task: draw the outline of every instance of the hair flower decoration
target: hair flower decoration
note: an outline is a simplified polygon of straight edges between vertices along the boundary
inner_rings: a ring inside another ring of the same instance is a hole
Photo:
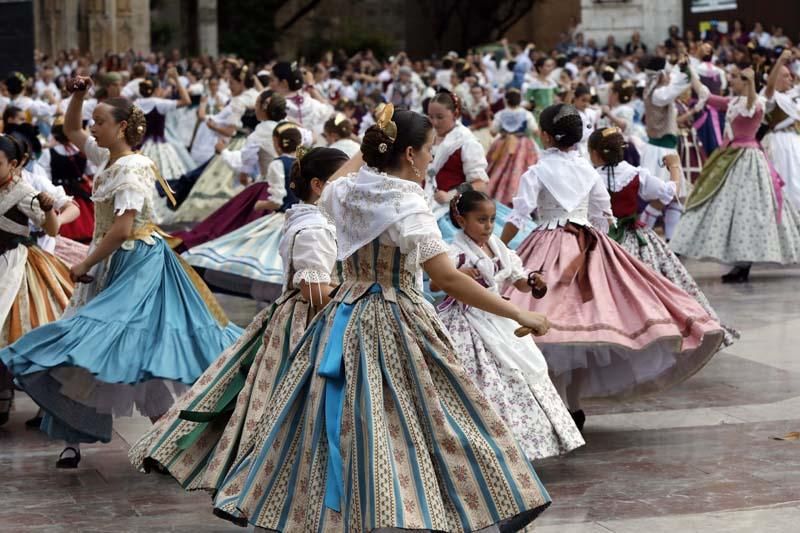
[[[376,109],[375,115],[376,117],[376,124],[381,130],[385,134],[394,142],[397,137],[397,124],[391,120],[394,113],[394,106],[390,102],[385,104],[380,104]],[[379,151],[384,154],[386,150],[381,151],[381,147],[379,145]]]

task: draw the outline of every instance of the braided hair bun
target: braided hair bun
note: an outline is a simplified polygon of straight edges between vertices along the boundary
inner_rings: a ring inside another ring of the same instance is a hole
[[[547,107],[540,116],[540,126],[542,130],[547,133],[553,138],[555,146],[561,149],[566,149],[571,147],[581,140],[583,133],[583,122],[577,109],[570,104],[558,104]]]
[[[409,146],[416,150],[422,148],[425,144],[432,129],[431,123],[427,116],[409,110],[395,110],[392,119],[397,128],[397,136],[394,140],[377,125],[373,125],[366,131],[361,146],[364,162],[368,165],[380,171],[394,170],[400,168],[406,150]]]
[[[623,136],[617,128],[604,128],[606,129],[597,130],[592,133],[588,141],[589,150],[596,151],[607,166],[614,167],[624,160],[624,154],[626,147],[626,143]]]

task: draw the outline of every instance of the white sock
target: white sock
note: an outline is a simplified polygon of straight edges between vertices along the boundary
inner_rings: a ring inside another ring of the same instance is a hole
[[[674,200],[666,207],[664,214],[664,235],[666,241],[670,241],[674,234],[675,230],[682,215],[683,209],[681,205]]]

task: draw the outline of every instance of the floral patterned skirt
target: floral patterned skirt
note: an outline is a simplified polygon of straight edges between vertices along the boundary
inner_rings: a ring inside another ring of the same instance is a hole
[[[498,202],[511,207],[513,198],[517,193],[520,177],[538,160],[538,151],[535,144],[530,138],[511,135],[504,135],[494,141],[487,155],[489,163],[487,171],[489,175],[488,194]]]
[[[567,453],[585,444],[568,410],[559,396],[549,377],[543,356],[531,337],[518,338],[513,334],[517,326],[513,321],[453,302],[445,302],[440,308],[440,317],[450,333],[460,360],[467,372],[511,429],[529,459],[536,460]]]

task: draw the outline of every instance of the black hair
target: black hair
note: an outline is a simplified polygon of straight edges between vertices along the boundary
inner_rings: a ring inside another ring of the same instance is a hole
[[[281,152],[286,153],[290,153],[295,152],[302,143],[302,134],[297,124],[285,121],[278,124],[273,131],[273,136],[277,139]]]
[[[255,86],[254,76],[250,73],[249,68],[245,65],[241,66],[243,67],[235,68],[231,73],[231,77],[242,83],[247,90]]]
[[[371,126],[365,133],[361,147],[361,151],[366,164],[380,171],[399,168],[406,150],[409,146],[416,150],[420,149],[425,143],[432,128],[432,124],[427,116],[408,110],[395,110],[392,120],[397,125],[397,136],[394,141],[376,125]]]
[[[145,134],[146,130],[146,121],[144,113],[141,108],[135,105],[125,97],[114,97],[103,101],[102,104],[109,106],[111,110],[111,114],[113,119],[117,124],[123,121],[128,122],[124,133],[126,143],[132,148],[140,145]]]
[[[664,69],[666,65],[666,58],[657,56],[650,56],[642,59],[640,66],[646,70],[659,71]]]
[[[38,128],[29,123],[11,125],[14,127],[7,130],[8,133],[13,136],[19,141],[25,145],[28,153],[34,153],[39,154],[42,150],[42,145],[38,137]]]
[[[133,78],[146,77],[147,69],[144,63],[138,62],[133,65],[131,72],[131,77]]]
[[[506,93],[505,97],[508,107],[516,107],[522,103],[522,93],[519,92],[519,89],[506,89]]]
[[[586,95],[591,95],[591,91],[589,87],[588,86],[584,84],[579,84],[575,89],[574,94],[574,98],[578,98],[582,97]]]
[[[453,61],[450,57],[443,59],[442,64],[443,69],[449,69],[453,67]]]
[[[54,139],[59,143],[65,145],[70,144],[70,141],[64,132],[63,125],[62,123],[58,123],[60,124],[53,125],[51,129],[51,134]]]
[[[286,108],[286,100],[281,94],[273,93],[266,106],[266,115],[269,120],[278,121],[285,119],[287,115]]]
[[[149,77],[139,83],[138,89],[141,96],[146,98],[152,96],[154,93],[158,82],[151,77]]]
[[[24,111],[20,108],[15,106],[7,106],[4,111],[2,115],[2,120],[4,125],[6,129],[10,119],[11,118]]]
[[[580,115],[575,107],[569,104],[557,104],[548,107],[541,112],[540,119],[540,125],[541,129],[553,137],[556,147],[564,149],[573,146],[581,140],[583,133],[583,124]]]
[[[325,147],[320,147],[312,149],[296,160],[293,164],[290,176],[290,188],[299,199],[305,202],[309,200],[311,193],[311,182],[315,177],[324,183],[349,159],[345,153],[337,149]]]
[[[460,229],[462,229],[457,220],[457,215],[464,216],[468,213],[474,211],[481,202],[494,202],[490,196],[483,192],[475,190],[468,184],[464,184],[458,188],[458,192],[450,202],[449,217],[453,225]]]
[[[539,72],[542,67],[543,67],[547,60],[552,58],[546,56],[544,56],[539,58],[535,61],[534,66],[536,71]]]
[[[624,160],[624,155],[626,144],[624,137],[616,128],[606,128],[594,131],[589,138],[588,143],[588,148],[598,153],[606,165],[610,167],[614,167]]]
[[[0,134],[0,152],[4,153],[9,162],[15,160],[19,163],[24,156],[23,149],[18,140],[10,135]]]
[[[302,73],[297,69],[293,69],[291,65],[287,62],[279,62],[272,67],[272,74],[280,81],[286,81],[290,91],[296,91],[302,88],[303,82]]]
[[[7,88],[9,93],[13,96],[20,95],[23,91],[24,87],[27,80],[25,76],[21,73],[16,71],[10,73],[5,80],[5,84]]]
[[[16,157],[19,166],[23,166],[25,164],[31,159],[33,150],[32,147],[31,142],[27,135],[19,131],[15,131],[6,136],[12,139],[11,140],[17,144],[17,157]]]

